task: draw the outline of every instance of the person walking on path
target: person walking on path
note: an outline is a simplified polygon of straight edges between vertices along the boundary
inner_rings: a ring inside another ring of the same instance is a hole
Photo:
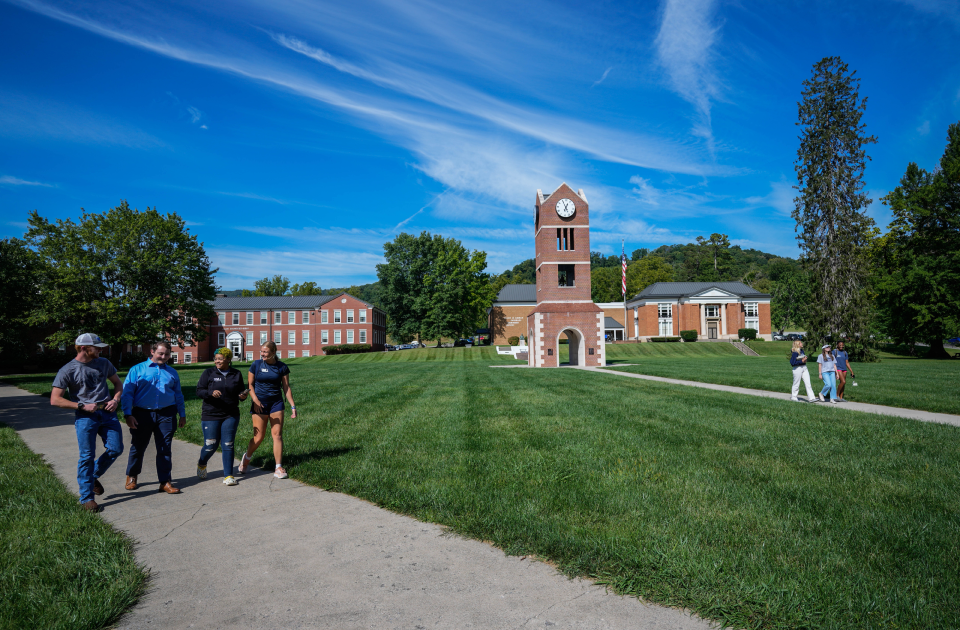
[[[84,333],[75,339],[76,357],[59,370],[53,382],[50,402],[52,406],[75,410],[75,427],[79,450],[77,477],[79,489],[79,500],[84,509],[97,512],[102,509],[93,496],[105,493],[99,479],[123,452],[122,429],[116,414],[121,398],[121,382],[113,365],[106,359],[99,357],[100,349],[107,346],[96,334]],[[94,463],[97,436],[102,440],[105,450]],[[114,397],[109,396],[108,381],[114,385]]]
[[[848,370],[854,379],[856,378],[849,363],[849,356],[845,349],[845,345],[843,341],[839,341],[836,348],[833,352],[837,365],[837,396],[839,401],[844,401],[844,393]]]
[[[231,366],[233,354],[229,348],[219,348],[214,355],[215,366],[204,371],[199,380],[196,389],[197,397],[203,400],[201,419],[204,440],[197,466],[197,476],[205,479],[207,475],[207,463],[216,451],[219,444],[222,454],[224,485],[233,486],[238,484],[233,475],[234,442],[240,416],[239,403],[247,398],[247,389],[240,371]]]
[[[798,401],[798,396],[801,379],[804,385],[809,403],[817,400],[814,395],[812,389],[808,370],[806,364],[807,358],[803,350],[803,342],[796,339],[793,343],[790,361],[793,373],[793,382],[791,392],[791,401]]]
[[[156,466],[159,484],[158,491],[170,494],[180,494],[180,490],[171,484],[172,465],[171,456],[171,446],[175,429],[185,427],[186,416],[179,376],[176,370],[167,365],[171,350],[169,342],[159,341],[153,345],[151,358],[131,368],[123,384],[122,405],[127,425],[130,429],[131,439],[127,469],[126,490],[137,490],[137,479],[142,469],[144,454],[152,435],[156,450]]]
[[[825,401],[824,394],[829,394],[831,403],[836,404],[837,391],[836,390],[836,363],[829,344],[822,345],[822,351],[817,359],[820,379],[824,382],[824,386],[819,395],[821,401]]]
[[[282,432],[285,408],[283,398],[284,393],[291,407],[291,419],[297,418],[296,410],[289,382],[289,368],[277,358],[277,351],[275,342],[268,342],[260,347],[260,358],[250,366],[248,373],[248,385],[251,392],[251,410],[254,433],[238,468],[238,474],[246,474],[249,468],[250,458],[263,441],[268,423],[271,429],[275,462],[274,476],[279,479],[287,478],[287,473],[282,466]]]

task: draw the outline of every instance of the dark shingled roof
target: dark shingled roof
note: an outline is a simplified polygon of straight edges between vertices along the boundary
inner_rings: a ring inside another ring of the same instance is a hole
[[[623,329],[624,327],[618,321],[613,318],[609,317],[605,317],[605,321],[604,326],[605,329]]]
[[[214,310],[260,310],[314,309],[334,299],[339,296],[324,295],[322,296],[278,296],[256,297],[219,297],[214,300],[213,305]]]
[[[632,298],[628,303],[646,299],[669,298],[682,298],[698,294],[712,288],[717,288],[741,297],[760,298],[771,298],[769,294],[760,293],[751,287],[741,282],[659,282],[646,287],[643,291]]]
[[[496,298],[495,303],[500,302],[525,302],[536,303],[537,299],[536,284],[507,284],[501,289]]]

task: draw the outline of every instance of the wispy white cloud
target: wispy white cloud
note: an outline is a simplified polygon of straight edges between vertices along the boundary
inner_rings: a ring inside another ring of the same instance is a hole
[[[770,191],[767,195],[746,197],[745,201],[748,206],[760,208],[772,208],[782,215],[787,216],[791,215],[795,207],[794,201],[796,194],[792,184],[785,179],[770,183]]]
[[[920,135],[924,136],[930,133],[930,120],[925,120],[916,130]]]
[[[38,181],[32,181],[21,179],[13,176],[5,175],[0,177],[0,185],[23,186],[55,187],[57,185]]]
[[[196,123],[200,120],[202,116],[202,112],[198,109],[194,107],[190,106],[186,108],[189,114],[191,119],[191,123]]]
[[[674,91],[693,105],[696,111],[696,122],[693,129],[694,134],[704,139],[711,153],[714,149],[711,114],[712,101],[719,95],[719,81],[713,67],[714,46],[718,39],[719,27],[713,22],[717,7],[717,0],[664,0],[660,28],[656,41],[657,52],[660,63],[667,72],[669,83]]]
[[[600,79],[596,81],[591,85],[591,89],[602,83],[606,79],[613,68],[609,66],[604,72]]]
[[[280,273],[294,282],[315,281],[323,287],[340,286],[369,282],[376,264],[384,262],[383,256],[358,251],[327,248],[320,252],[301,248],[272,248],[269,256],[251,256],[248,248],[211,248],[206,251],[213,265],[219,267],[218,282],[226,288],[233,284],[236,288],[251,287],[254,280]]]
[[[78,143],[123,146],[140,149],[162,148],[166,146],[164,142],[150,134],[121,122],[71,106],[49,100],[12,92],[0,92],[0,136],[36,138],[51,138]]]

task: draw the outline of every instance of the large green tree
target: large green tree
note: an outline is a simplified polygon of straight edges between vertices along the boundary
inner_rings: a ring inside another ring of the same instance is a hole
[[[27,346],[28,329],[28,316],[38,301],[41,263],[37,255],[20,239],[1,239],[0,244],[0,320],[0,354],[7,356],[21,355],[30,350]]]
[[[136,210],[123,200],[120,205],[101,214],[83,212],[78,223],[68,219],[52,223],[34,211],[30,216],[26,240],[44,263],[41,275],[39,299],[29,318],[33,325],[62,327],[48,337],[49,343],[71,345],[79,332],[94,332],[110,344],[141,343],[166,335],[179,342],[206,337],[206,324],[215,314],[209,303],[216,295],[213,270],[201,243],[188,231],[182,218],[175,213],[161,214],[156,209]]]
[[[637,294],[647,287],[657,282],[672,282],[674,278],[674,270],[664,259],[656,255],[648,255],[629,265],[627,271],[627,299]]]
[[[867,290],[869,275],[869,246],[874,234],[874,221],[864,212],[871,201],[864,192],[865,146],[876,141],[875,137],[865,135],[865,126],[861,121],[868,99],[859,97],[859,80],[839,57],[827,57],[813,66],[812,77],[804,82],[799,110],[800,144],[795,165],[798,181],[793,217],[796,221],[802,262],[812,282],[812,306],[807,316],[808,336],[814,346],[829,337],[838,338],[845,336],[857,342],[851,346],[852,354],[861,359],[867,358],[870,320],[870,307]]]
[[[620,265],[616,267],[603,266],[591,269],[591,297],[594,302],[613,302],[622,301],[621,279],[622,273]]]
[[[392,241],[384,244],[385,263],[376,265],[380,286],[379,303],[388,316],[388,332],[395,340],[406,341],[412,339],[436,339],[460,336],[469,332],[482,322],[484,310],[494,298],[493,288],[486,273],[486,253],[479,251],[468,252],[457,240],[423,232],[418,237],[403,232]]]
[[[878,246],[880,267],[878,286],[879,299],[890,332],[900,343],[922,341],[929,344],[929,358],[950,358],[942,345],[945,338],[960,333],[960,123],[953,123],[948,129],[946,149],[937,168],[931,174],[913,163],[909,164],[899,186],[883,198],[883,202],[892,209],[894,219],[887,234]]]
[[[253,296],[263,297],[268,296],[283,296],[288,294],[291,284],[289,279],[278,274],[271,278],[268,277],[255,281],[255,288],[253,292]]]
[[[324,295],[321,287],[314,282],[310,281],[299,284],[294,284],[290,290],[290,295],[297,296],[315,296]]]

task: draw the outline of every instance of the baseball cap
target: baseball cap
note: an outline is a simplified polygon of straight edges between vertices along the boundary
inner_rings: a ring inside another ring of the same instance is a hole
[[[102,348],[104,347],[108,347],[109,344],[104,343],[99,336],[91,333],[83,333],[75,340],[75,345],[80,346],[94,346]]]
[[[823,349],[831,348],[831,345],[829,344],[825,344],[822,346],[822,350]]]

